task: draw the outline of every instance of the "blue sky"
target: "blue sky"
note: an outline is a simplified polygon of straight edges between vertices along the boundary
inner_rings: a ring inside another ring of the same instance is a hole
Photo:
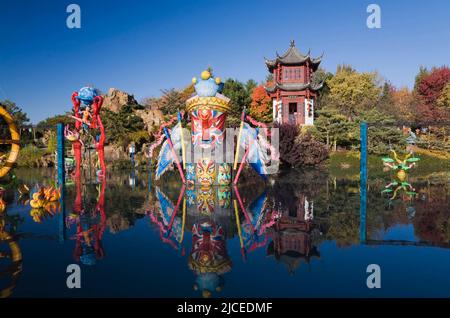
[[[0,0],[0,98],[13,100],[28,113],[34,123],[48,117],[71,109],[70,94],[88,83],[106,92],[112,86],[135,95],[137,99],[160,95],[160,89],[184,87],[207,66],[212,66],[217,76],[237,78],[243,82],[251,78],[261,82],[267,74],[263,57],[273,58],[277,50],[281,54],[288,48],[290,39],[294,39],[298,48],[305,54],[310,47],[313,55],[325,53],[322,66],[333,73],[339,63],[347,63],[362,71],[377,71],[396,86],[412,86],[420,64],[430,67],[449,64],[450,50],[450,1],[379,0],[317,1],[290,0],[272,1],[261,0],[193,1],[114,1],[49,0],[35,1]],[[368,29],[366,25],[367,13],[366,8],[371,2],[381,5],[382,29]],[[71,2],[81,6],[81,29],[67,29],[66,24],[66,8]]]

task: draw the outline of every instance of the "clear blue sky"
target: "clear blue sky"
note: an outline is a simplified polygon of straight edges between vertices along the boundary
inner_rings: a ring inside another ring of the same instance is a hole
[[[103,91],[115,87],[133,94],[139,100],[145,97],[158,96],[161,88],[184,87],[207,66],[212,66],[217,76],[237,78],[243,82],[251,78],[261,82],[267,74],[263,57],[273,58],[277,50],[281,54],[288,48],[290,39],[294,39],[300,50],[305,53],[310,47],[314,56],[325,52],[322,66],[333,73],[339,63],[348,63],[361,71],[377,71],[396,86],[412,86],[420,64],[430,67],[448,64],[450,56],[450,0],[415,1],[411,0],[360,0],[338,1],[295,0],[267,1],[263,0],[181,1],[113,1],[50,0],[34,1],[0,0],[0,98],[13,100],[28,113],[34,123],[47,117],[70,110],[70,94],[86,84],[92,84]],[[366,6],[371,3],[380,4],[382,12],[382,29],[368,29],[366,25]],[[74,2],[81,6],[81,29],[67,29],[66,24],[66,6]]]

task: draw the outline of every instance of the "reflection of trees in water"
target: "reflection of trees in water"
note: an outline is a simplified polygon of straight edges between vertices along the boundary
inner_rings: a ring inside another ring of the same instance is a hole
[[[147,174],[137,175],[138,184],[133,188],[129,186],[130,173],[122,172],[109,172],[107,175],[107,187],[105,193],[105,210],[107,217],[107,223],[113,233],[132,227],[138,218],[142,218],[145,210],[145,202],[147,194]],[[32,185],[43,180],[54,180],[56,177],[54,169],[22,169],[15,169],[15,171],[19,184],[26,183],[24,184]],[[85,170],[85,178],[82,179],[83,202],[85,210],[90,211],[96,207],[98,192],[97,188],[98,184],[95,184],[95,178],[89,182],[88,177],[89,174]],[[76,194],[74,186],[68,185],[66,188],[66,210],[70,212],[73,208],[74,199]],[[70,176],[66,176],[68,182],[72,181]]]
[[[136,188],[132,189],[124,184],[109,184],[105,196],[106,196],[105,200],[106,204],[105,210],[107,215],[107,222],[110,227],[112,233],[114,233],[127,228],[133,226],[137,219],[143,218],[142,212],[146,197],[145,198],[146,192]]]
[[[314,204],[314,225],[324,234],[314,236],[314,244],[319,244],[324,240],[335,240],[338,246],[347,246],[360,243],[359,186],[359,180],[343,178],[336,179],[325,170],[291,170],[271,179],[266,188],[262,182],[249,184],[243,183],[238,187],[246,205],[253,201],[262,191],[267,190],[269,205],[275,209],[285,210],[292,215],[303,209],[305,199]],[[383,232],[397,225],[410,223],[412,219],[418,236],[422,239],[435,242],[449,237],[448,215],[444,212],[449,210],[448,195],[441,181],[437,180],[424,184],[412,181],[419,194],[413,202],[403,196],[391,203],[380,193],[384,188],[387,180],[377,179],[369,179],[368,185],[366,222],[367,226],[367,236],[376,239],[382,238]],[[172,198],[176,199],[177,191],[173,191]]]
[[[320,170],[306,170],[302,171],[292,170],[290,172],[279,176],[270,190],[270,194],[273,200],[278,203],[282,210],[287,210],[290,215],[294,215],[295,211],[300,212],[305,210],[305,200],[307,200],[309,205],[313,204],[314,217],[313,221],[315,226],[323,235],[313,235],[314,244],[318,244],[325,239],[336,240],[338,245],[344,246],[359,243],[359,183],[351,180],[337,180],[331,177],[326,171]]]
[[[450,242],[450,199],[449,188],[443,185],[432,185],[428,183],[423,183],[416,186],[418,196],[415,202],[415,207],[416,211],[414,221],[415,233],[421,240],[434,242],[437,243],[446,243]]]
[[[293,216],[295,209],[302,209],[305,198],[314,204],[314,223],[323,235],[314,237],[315,244],[319,244],[321,240],[335,240],[340,247],[359,243],[359,181],[345,178],[336,179],[325,170],[290,170],[277,176],[271,176],[266,187],[262,181],[249,184],[240,181],[239,190],[245,205],[249,204],[265,190],[268,196],[269,207],[287,209]],[[367,237],[377,239],[388,229],[396,225],[413,223],[416,235],[422,240],[436,242],[448,242],[450,238],[450,221],[449,186],[445,179],[434,178],[425,181],[421,179],[410,180],[418,193],[415,199],[411,200],[401,196],[390,205],[387,198],[380,194],[386,183],[383,179],[369,179],[367,198]],[[155,205],[156,201],[153,191],[148,193],[148,175],[144,173],[138,176],[138,182],[133,190],[129,185],[129,173],[108,173],[105,210],[112,232],[126,229],[133,226],[137,219],[142,217],[145,210]],[[53,176],[53,169],[17,169],[15,172],[19,181],[29,184]],[[176,176],[164,183],[164,193],[174,202],[178,197],[181,184]],[[71,212],[74,195],[74,188],[69,186],[67,190],[67,210]],[[96,185],[87,185],[84,192],[95,201],[97,195]],[[234,234],[234,216],[231,212],[229,222],[225,222],[229,228],[226,234]]]
[[[18,169],[14,169],[14,173],[19,180],[23,183],[28,184],[33,184],[37,181],[41,182],[42,179],[54,179],[56,175],[56,173],[55,169],[49,168],[42,168],[38,169],[32,168],[22,168]]]
[[[264,191],[267,191],[269,207],[280,208],[289,211],[293,215],[304,208],[305,199],[314,204],[314,223],[323,235],[314,235],[314,244],[318,244],[323,240],[335,240],[339,246],[348,246],[354,244],[359,244],[359,224],[360,220],[359,209],[359,182],[355,180],[334,178],[325,171],[312,169],[303,171],[293,170],[281,174],[275,178],[273,184],[265,187],[262,182],[247,185],[243,183],[239,186],[239,190],[245,204],[249,204]],[[414,216],[415,233],[422,239],[437,242],[449,241],[450,235],[449,189],[445,184],[445,180],[436,180],[428,182],[413,182],[419,195],[411,202],[406,197],[401,197],[392,204],[388,204],[388,199],[380,194],[385,184],[384,180],[378,179],[370,179],[368,183],[367,212],[366,220],[367,228],[367,237],[378,238],[388,229],[398,224],[408,224]],[[136,212],[140,213],[150,206],[154,206],[156,199],[152,193],[148,194],[145,187],[137,186],[134,190],[127,186],[128,175],[119,176],[115,175],[113,180],[109,181],[106,196],[106,212],[109,218],[115,213],[117,220],[113,221],[120,228],[132,226],[137,218]],[[164,186],[164,192],[174,203],[177,199],[181,183],[173,181]],[[228,237],[233,236],[235,221],[231,212],[229,222],[220,221],[226,224]],[[411,214],[412,206],[415,211],[415,216]],[[146,180],[144,175],[140,180]]]
[[[323,234],[318,240],[335,240],[338,246],[349,246],[353,244],[359,244],[359,227],[360,223],[359,206],[359,181],[342,178],[337,179],[323,171],[318,170],[302,171],[292,171],[287,174],[281,175],[270,190],[270,196],[277,202],[291,210],[300,202],[299,198],[303,196],[314,202],[314,222],[320,229]],[[370,179],[368,183],[366,224],[367,224],[367,236],[375,239],[380,238],[385,231],[397,225],[413,223],[416,235],[422,240],[433,242],[448,242],[450,238],[450,212],[449,188],[444,179],[438,179],[425,182],[412,182],[418,193],[415,199],[411,200],[406,196],[401,196],[394,202],[388,203],[387,198],[380,194],[385,184],[384,180],[378,179]]]
[[[382,235],[382,232],[397,225],[413,223],[414,227],[414,233],[421,240],[435,243],[444,242],[448,242],[450,238],[449,233],[450,204],[449,203],[448,186],[445,185],[445,179],[441,182],[421,184],[415,183],[414,186],[419,194],[415,198],[411,199],[406,195],[401,195],[395,202],[388,203],[388,199],[380,194],[381,190],[385,187],[377,180],[370,180],[367,203],[367,236],[376,239]],[[356,208],[354,213],[347,212],[350,217],[344,217],[340,220],[335,220],[331,214],[329,220],[331,224],[341,223],[341,230],[344,234],[353,227],[354,231],[352,233],[353,240],[348,240],[354,243],[358,243],[358,228],[359,224],[358,205],[356,203]],[[340,196],[345,195],[337,193],[331,196]],[[336,235],[332,231],[330,238]],[[355,197],[355,202],[359,199]],[[347,238],[351,234],[346,234]]]

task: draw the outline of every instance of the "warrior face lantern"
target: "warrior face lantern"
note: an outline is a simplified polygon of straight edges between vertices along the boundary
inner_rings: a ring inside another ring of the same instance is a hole
[[[197,164],[197,168],[196,171],[197,175],[197,179],[201,186],[206,187],[213,185],[216,178],[216,169],[214,161],[208,158],[201,158]]]
[[[229,110],[229,105],[230,99],[220,93],[223,87],[220,78],[213,79],[209,71],[205,71],[201,73],[201,78],[198,82],[196,78],[192,80],[197,94],[186,101],[186,109],[191,119],[192,125],[192,146],[194,150],[201,148],[211,150],[212,155],[216,149],[223,150],[217,145],[222,145],[224,140],[224,132],[226,116]],[[204,157],[194,163],[195,168],[197,183],[203,186],[211,186],[216,182],[217,172],[217,163],[211,158]],[[226,185],[231,176],[222,177],[220,179],[220,184],[225,183]]]
[[[216,143],[221,144],[223,140],[224,126],[225,124],[226,114],[212,109],[207,109],[206,107],[201,109],[192,111],[190,114],[192,121],[192,143],[194,147],[198,146],[202,148],[214,147]]]
[[[226,117],[229,110],[229,99],[220,93],[223,86],[221,82],[220,78],[213,79],[209,71],[204,71],[201,75],[201,80],[198,82],[196,78],[192,78],[195,85],[195,90],[197,94],[186,101],[186,108],[190,116],[192,123],[192,139],[193,147],[214,148],[216,144],[221,144],[223,140],[224,129]]]

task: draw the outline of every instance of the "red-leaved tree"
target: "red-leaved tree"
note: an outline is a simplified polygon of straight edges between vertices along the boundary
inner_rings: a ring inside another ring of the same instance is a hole
[[[450,68],[445,66],[433,69],[428,75],[422,77],[417,87],[418,106],[417,113],[418,118],[421,121],[437,121],[447,119],[449,114],[447,112],[444,108],[438,106],[437,101],[441,95],[445,86],[450,82]]]
[[[259,85],[253,89],[252,96],[252,101],[250,107],[249,114],[254,118],[259,121],[265,122],[267,123],[272,121],[272,116],[273,112],[272,107],[272,102],[263,85]]]

